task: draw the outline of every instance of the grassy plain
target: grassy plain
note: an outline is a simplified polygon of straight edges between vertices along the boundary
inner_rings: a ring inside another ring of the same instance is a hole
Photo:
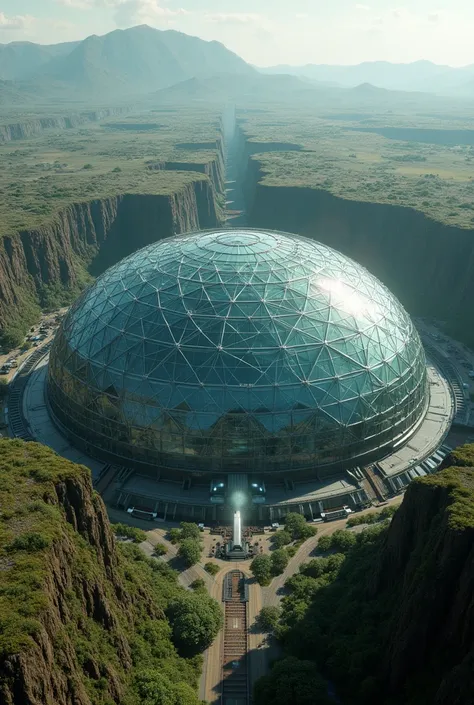
[[[432,104],[424,105],[428,98],[417,98],[409,103],[370,104],[364,104],[364,112],[354,112],[354,106],[336,113],[324,102],[317,106],[308,103],[267,105],[259,112],[242,107],[236,112],[242,129],[251,143],[269,142],[292,143],[300,147],[300,151],[268,151],[253,157],[260,163],[263,174],[263,183],[269,185],[320,188],[339,196],[353,200],[395,204],[415,208],[442,222],[466,228],[474,227],[474,132],[473,128],[474,104],[465,103],[455,111],[448,101],[437,101],[436,112],[426,112]],[[397,138],[382,136],[376,130]]]
[[[11,141],[0,145],[0,235],[38,227],[52,218],[56,212],[70,203],[101,198],[122,193],[169,194],[195,178],[197,174],[184,171],[160,171],[151,167],[161,163],[172,162],[195,164],[198,171],[216,158],[216,141],[219,136],[219,113],[212,108],[197,108],[185,112],[168,108],[163,110],[151,110],[84,124],[76,128],[64,129],[49,129],[28,139]],[[13,121],[28,120],[30,116],[18,114],[7,116]],[[209,144],[208,148],[192,148],[191,143]]]

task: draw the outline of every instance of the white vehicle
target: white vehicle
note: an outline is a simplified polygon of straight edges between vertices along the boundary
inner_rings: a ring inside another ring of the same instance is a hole
[[[339,519],[343,519],[353,512],[348,506],[345,505],[341,508],[330,510],[325,512],[321,512],[321,518],[325,521],[331,521]]]

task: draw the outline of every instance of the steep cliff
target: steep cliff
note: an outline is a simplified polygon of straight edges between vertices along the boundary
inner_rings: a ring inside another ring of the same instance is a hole
[[[400,692],[409,685],[414,692],[423,681],[426,692],[424,698],[435,705],[450,704],[466,704],[474,701],[474,680],[472,674],[474,657],[474,468],[456,467],[414,483],[408,489],[401,508],[394,518],[382,550],[378,573],[375,578],[372,595],[376,597],[397,587],[390,632],[381,667],[391,692]]]
[[[0,143],[10,142],[16,140],[26,139],[39,134],[45,130],[50,129],[68,129],[76,127],[88,122],[95,122],[106,118],[125,114],[131,111],[132,107],[122,106],[124,107],[108,108],[92,111],[88,111],[77,113],[72,113],[62,116],[54,116],[33,118],[27,119],[12,123],[7,123],[0,125]]]
[[[474,508],[474,446],[459,449],[450,460],[458,465],[412,483],[391,522],[385,521],[356,533],[340,530],[318,544],[320,556],[301,566],[300,573],[289,579],[278,633],[288,654],[304,660],[312,658],[314,668],[332,681],[343,702],[361,705],[472,705],[474,698]],[[294,705],[308,703],[304,698],[294,700]],[[270,691],[263,680],[263,696]],[[339,553],[324,555],[331,547]],[[268,701],[262,698],[255,705],[262,705]]]
[[[13,329],[15,333],[24,329],[36,314],[35,304],[45,304],[52,291],[59,301],[68,302],[74,298],[84,281],[87,267],[96,275],[134,250],[167,236],[193,229],[212,227],[220,224],[220,215],[211,183],[207,178],[197,176],[169,195],[129,193],[98,200],[73,204],[58,213],[52,221],[37,229],[2,237],[0,241],[0,329],[4,334]]]
[[[2,439],[0,446],[0,701],[6,705],[87,705],[120,703],[124,705],[137,705],[144,700],[141,692],[151,680],[157,689],[164,687],[171,705],[199,705],[194,690],[199,662],[179,658],[171,642],[171,627],[163,612],[172,596],[185,594],[175,583],[174,574],[163,564],[152,564],[140,556],[138,549],[118,550],[102,501],[92,489],[88,470],[64,460],[42,445]]]
[[[473,317],[471,304],[474,294],[474,230],[451,227],[430,219],[420,212],[413,209],[374,203],[345,200],[323,190],[301,187],[270,186],[261,182],[262,174],[257,158],[250,160],[247,173],[249,181],[246,191],[248,207],[248,221],[251,226],[284,230],[312,237],[345,253],[365,266],[389,287],[413,315],[434,316],[447,322],[449,330],[469,343],[474,343]]]

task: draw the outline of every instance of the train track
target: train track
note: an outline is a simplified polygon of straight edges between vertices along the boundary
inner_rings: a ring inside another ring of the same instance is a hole
[[[222,665],[222,678],[221,705],[249,705],[248,640],[248,626],[247,615],[248,587],[245,582],[245,577],[243,573],[237,570],[232,570],[225,575],[223,586],[223,600],[225,604],[225,614]]]
[[[8,423],[12,435],[27,441],[31,441],[35,440],[27,421],[23,413],[23,394],[30,374],[42,358],[49,352],[52,342],[52,340],[41,347],[37,349],[30,355],[19,369],[9,386],[8,403]]]

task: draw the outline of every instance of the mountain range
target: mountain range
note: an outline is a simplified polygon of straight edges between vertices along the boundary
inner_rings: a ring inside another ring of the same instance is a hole
[[[0,46],[0,79],[3,83],[3,92],[23,93],[26,97],[36,92],[38,96],[69,94],[74,97],[101,98],[141,94],[158,90],[195,77],[204,78],[219,72],[230,74],[250,75],[257,74],[256,70],[218,41],[207,41],[172,30],[161,31],[144,25],[124,30],[117,30],[102,36],[92,35],[79,42],[43,46],[38,44],[18,42]]]
[[[366,88],[361,93],[368,94],[368,87],[393,91],[417,91],[474,97],[474,65],[460,68],[438,65],[425,60],[407,64],[394,64],[386,62],[368,62],[352,66],[320,65],[292,66],[282,65],[266,68],[253,67],[218,41],[208,41],[173,30],[162,31],[143,25],[124,30],[116,30],[102,36],[92,35],[81,41],[47,45],[19,42],[0,45],[0,105],[4,107],[37,101],[86,100],[105,100],[159,94],[159,99],[195,100],[263,97],[274,98],[291,95],[310,96],[312,91],[340,91],[361,86]]]
[[[383,61],[367,62],[355,65],[341,65],[309,64],[301,66],[280,65],[257,69],[263,74],[288,74],[304,78],[322,84],[345,87],[355,87],[361,84],[368,83],[378,87],[393,90],[430,92],[441,94],[474,96],[474,64],[459,68],[442,65],[423,60],[405,64],[393,63]]]

